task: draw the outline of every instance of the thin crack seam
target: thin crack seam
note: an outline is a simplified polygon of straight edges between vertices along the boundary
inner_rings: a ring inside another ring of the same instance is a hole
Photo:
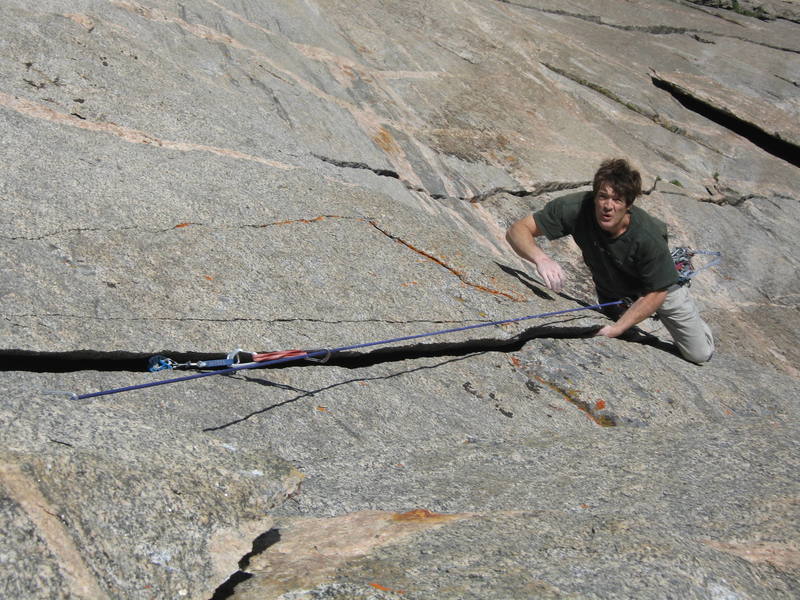
[[[89,315],[75,315],[52,313],[42,314],[19,314],[3,315],[3,319],[9,321],[13,318],[63,318],[102,321],[147,322],[153,321],[158,322],[199,322],[222,323],[248,322],[269,324],[284,323],[313,323],[337,325],[341,324],[382,323],[396,325],[428,323],[429,324],[467,324],[492,322],[488,319],[440,320],[432,319],[415,319],[405,320],[379,319],[354,319],[330,320],[307,318],[279,318],[271,319],[249,318],[230,318],[221,319],[189,317],[101,317]]]
[[[483,354],[485,352],[477,351],[461,356],[454,357],[434,365],[424,365],[386,375],[367,377],[360,377],[334,383],[324,387],[309,391],[297,390],[303,392],[296,396],[276,403],[259,410],[253,411],[228,423],[203,429],[204,432],[218,431],[244,422],[256,416],[309,397],[312,397],[335,388],[356,383],[387,380],[424,370],[432,370],[453,362],[464,360]],[[263,384],[261,380],[250,377],[245,377],[245,381]]]
[[[276,222],[270,224],[250,227],[259,227],[294,224],[300,223],[305,224],[317,223],[326,219],[346,219],[368,224],[385,236],[399,243],[409,249],[444,268],[468,286],[480,291],[507,298],[516,302],[524,302],[525,298],[475,283],[468,280],[464,274],[428,252],[418,248],[401,238],[390,233],[378,225],[377,221],[364,217],[346,217],[334,215],[324,215],[313,218],[307,219],[298,219]],[[172,228],[179,228],[186,225],[180,224]]]
[[[152,229],[135,226],[116,228],[74,228],[46,233],[35,237],[10,237],[0,235],[0,239],[5,239],[11,241],[40,241],[44,239],[73,233],[94,232],[110,233],[133,230],[145,233],[166,233],[178,229],[184,229],[191,226],[210,227],[206,223],[198,222],[181,222],[173,226],[163,229]],[[356,220],[366,222],[368,217],[332,215],[322,215],[309,219],[292,219],[260,224],[253,224],[245,223],[227,226],[212,226],[216,230],[227,230],[247,228],[262,228],[300,223],[307,224],[328,219]]]
[[[191,222],[193,223],[180,223],[166,229],[151,229],[134,226],[118,228],[75,228],[44,233],[35,237],[17,236],[10,236],[0,235],[0,238],[8,241],[40,241],[49,238],[67,235],[75,233],[81,233],[88,232],[93,233],[97,232],[110,233],[135,230],[140,232],[153,234],[164,233],[177,229],[185,228],[190,225],[203,226],[203,223]]]
[[[721,33],[705,30],[661,25],[647,26],[625,25],[606,22],[600,16],[586,15],[560,10],[529,6],[508,0],[496,0],[498,2],[522,8],[559,16],[564,16],[586,21],[595,24],[619,30],[646,33],[654,35],[669,35],[676,34],[680,35],[701,34],[733,39],[780,51],[792,53],[800,53],[800,50],[778,46],[730,34]],[[695,38],[702,43],[713,43],[706,40]]]
[[[401,178],[396,171],[372,167],[365,162],[344,161],[312,153],[315,158],[338,167],[343,168],[367,170],[379,176],[392,178],[397,180],[411,191],[423,193],[432,198],[477,203],[484,201],[493,196],[503,193],[519,197],[537,196],[546,193],[582,187],[592,183],[588,181],[558,182],[554,181],[544,182],[534,185],[531,189],[519,188],[514,189],[502,187],[494,187],[484,192],[480,192],[470,196],[449,196],[438,194],[434,194],[423,188],[416,186]]]

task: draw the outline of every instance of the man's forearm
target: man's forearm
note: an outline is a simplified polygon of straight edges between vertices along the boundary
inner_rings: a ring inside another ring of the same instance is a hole
[[[601,329],[597,334],[612,337],[617,337],[632,327],[649,317],[657,311],[663,303],[666,298],[668,292],[665,290],[648,293],[636,300],[620,318],[617,322]]]
[[[531,214],[513,224],[507,231],[506,239],[516,253],[523,258],[535,264],[538,272],[548,288],[556,292],[560,292],[564,282],[564,273],[560,266],[545,253],[535,242],[535,238],[543,234]]]
[[[507,232],[506,238],[514,251],[521,257],[535,264],[548,257],[535,241],[533,233],[520,222],[509,228]]]

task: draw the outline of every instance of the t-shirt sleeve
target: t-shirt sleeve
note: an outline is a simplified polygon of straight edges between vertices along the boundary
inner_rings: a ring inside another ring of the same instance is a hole
[[[555,239],[572,234],[579,214],[582,202],[585,196],[585,191],[555,198],[543,208],[532,215],[539,228],[549,240]]]

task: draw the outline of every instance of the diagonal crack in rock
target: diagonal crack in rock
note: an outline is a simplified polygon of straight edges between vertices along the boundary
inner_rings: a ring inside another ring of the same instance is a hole
[[[605,21],[599,16],[571,12],[560,9],[551,9],[527,5],[509,0],[496,0],[496,1],[521,8],[559,16],[563,16],[583,20],[598,25],[624,31],[637,32],[654,35],[688,35],[703,43],[715,43],[710,40],[697,37],[701,35],[707,35],[728,38],[769,48],[775,50],[792,53],[800,53],[797,49],[783,46],[779,46],[739,36],[706,30],[665,25],[627,25]]]
[[[702,116],[748,140],[766,152],[796,167],[800,167],[800,146],[782,137],[780,132],[770,132],[762,126],[735,113],[735,109],[711,101],[702,95],[677,82],[669,80],[655,72],[651,72],[651,79],[654,86],[671,94],[685,108]]]
[[[534,184],[529,187],[508,188],[497,186],[470,196],[449,196],[432,193],[403,179],[397,171],[373,167],[364,162],[340,160],[314,153],[311,154],[317,159],[340,168],[367,170],[379,176],[395,179],[411,191],[422,193],[434,199],[441,200],[465,201],[473,203],[478,203],[500,194],[506,194],[521,197],[531,197],[551,192],[579,188],[590,184],[590,181],[548,181]]]
[[[464,273],[449,265],[439,258],[424,250],[421,250],[405,240],[389,232],[380,226],[374,221],[369,221],[369,224],[381,233],[444,268],[457,277],[466,285],[480,291],[489,293],[493,295],[507,298],[515,302],[522,302],[526,299],[522,297],[488,287],[471,281],[467,279]]]
[[[598,93],[634,112],[648,119],[659,126],[674,134],[679,135],[695,143],[699,144],[716,153],[721,154],[719,150],[709,145],[699,138],[691,134],[684,128],[656,112],[638,105],[621,97],[610,90],[573,73],[551,64],[542,62],[541,64],[549,70],[593,91]]]

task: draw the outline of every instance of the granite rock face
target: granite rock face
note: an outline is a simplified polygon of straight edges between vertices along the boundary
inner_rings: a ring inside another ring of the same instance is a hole
[[[104,0],[23,2],[6,0],[0,6],[0,246],[2,477],[0,587],[5,598],[531,598],[614,597],[793,598],[800,587],[798,448],[800,189],[800,41],[797,2],[569,1],[343,2]],[[593,289],[574,245],[568,239],[544,244],[570,276],[565,294],[551,294],[504,242],[506,226],[565,191],[585,190],[602,158],[627,155],[641,170],[648,192],[637,202],[668,224],[673,244],[723,252],[722,264],[699,275],[690,289],[717,337],[717,355],[701,368],[679,359],[660,323],[647,321],[638,335],[611,341],[590,336],[605,319],[591,309],[335,353],[326,364],[302,361],[84,400],[71,396],[169,379],[175,372],[146,373],[147,358],[160,352],[183,362],[220,357],[231,351],[339,348],[593,305]]]

